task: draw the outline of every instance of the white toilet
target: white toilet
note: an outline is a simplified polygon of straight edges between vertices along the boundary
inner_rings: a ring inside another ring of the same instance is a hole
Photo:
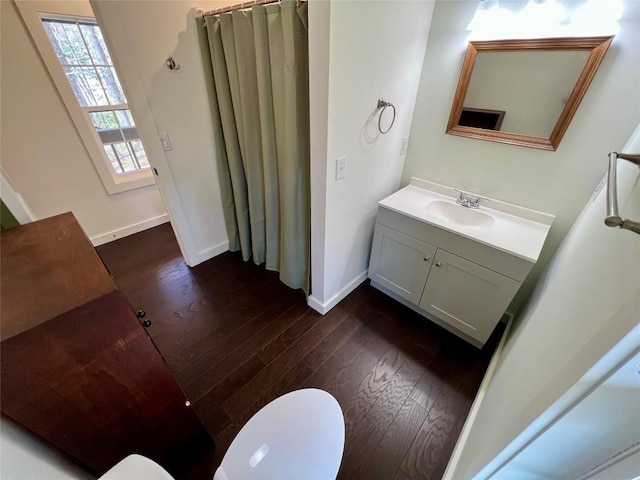
[[[141,480],[174,480],[172,476],[158,464],[146,457],[136,454],[132,454],[122,460],[104,474],[97,480],[128,480],[132,479]]]
[[[276,399],[257,412],[240,431],[230,446],[214,476],[214,480],[312,480],[335,480],[342,460],[345,438],[345,429],[343,413],[336,399],[327,392],[317,389],[304,389],[289,393]],[[174,480],[164,469],[148,458],[138,455],[130,455],[104,474],[99,480],[121,480],[125,479],[152,480]]]
[[[304,389],[289,393],[276,399],[257,412],[242,429],[231,444],[214,476],[214,480],[260,479],[297,480],[313,479],[324,480],[335,480],[341,463],[345,438],[345,427],[343,414],[339,404],[333,396],[323,390],[315,389]]]

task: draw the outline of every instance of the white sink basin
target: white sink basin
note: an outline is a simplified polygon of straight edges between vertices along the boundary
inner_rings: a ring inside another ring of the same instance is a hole
[[[527,261],[536,262],[555,216],[508,203],[492,198],[478,209],[465,208],[457,204],[458,193],[454,188],[414,177],[407,186],[379,202],[380,207],[396,212],[488,246],[519,257]],[[474,192],[464,192],[473,197],[479,196]]]
[[[495,221],[494,217],[482,211],[465,207],[445,201],[439,200],[434,200],[429,203],[426,208],[426,213],[457,224],[469,227],[477,227],[479,228],[491,226]]]

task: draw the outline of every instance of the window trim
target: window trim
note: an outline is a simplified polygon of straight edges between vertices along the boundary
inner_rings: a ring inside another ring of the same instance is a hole
[[[100,138],[89,117],[88,113],[81,107],[65,74],[62,66],[47,35],[42,20],[44,18],[94,23],[99,25],[95,17],[39,11],[27,7],[24,2],[16,2],[19,11],[65,107],[106,190],[109,195],[123,192],[155,184],[152,168],[120,174],[116,174],[111,168]],[[129,101],[128,108],[132,111],[131,98],[124,79],[117,64],[117,59],[109,52],[115,69],[126,97]]]

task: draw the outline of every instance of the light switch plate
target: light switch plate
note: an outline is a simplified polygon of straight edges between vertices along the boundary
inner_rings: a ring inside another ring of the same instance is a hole
[[[163,151],[167,152],[173,150],[171,142],[168,133],[162,133],[164,134],[160,134],[160,140],[162,145]]]

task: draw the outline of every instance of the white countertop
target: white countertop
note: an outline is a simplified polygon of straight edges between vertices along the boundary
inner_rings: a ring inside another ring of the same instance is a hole
[[[430,213],[427,207],[431,202],[438,200],[453,204],[458,208],[467,208],[455,204],[458,194],[454,188],[413,177],[409,185],[379,202],[380,206],[432,225],[534,263],[536,262],[555,216],[492,199],[482,200],[478,210],[494,218],[492,225],[479,227],[464,225]],[[464,192],[475,197],[480,195],[470,192]]]

